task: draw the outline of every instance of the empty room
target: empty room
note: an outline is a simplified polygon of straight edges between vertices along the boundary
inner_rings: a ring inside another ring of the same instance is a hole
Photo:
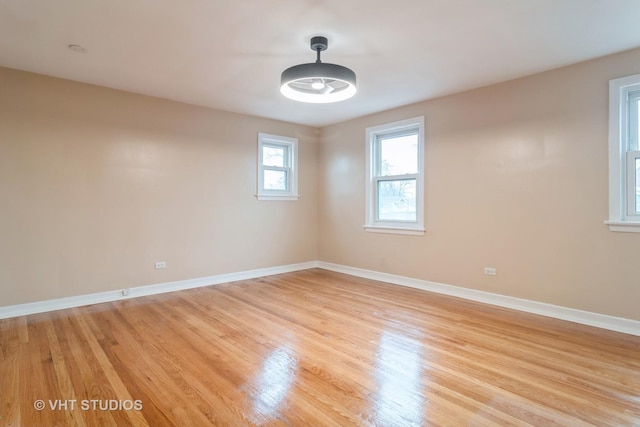
[[[158,1],[2,0],[0,8],[0,426],[640,426],[640,0],[466,0],[340,1],[336,0]]]

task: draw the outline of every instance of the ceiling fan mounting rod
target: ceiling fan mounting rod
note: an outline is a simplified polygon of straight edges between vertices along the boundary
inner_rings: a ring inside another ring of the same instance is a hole
[[[316,51],[317,52],[317,56],[316,63],[321,63],[320,56],[320,52],[326,50],[328,47],[328,40],[326,37],[320,36],[313,36],[310,41],[310,45],[311,49]]]

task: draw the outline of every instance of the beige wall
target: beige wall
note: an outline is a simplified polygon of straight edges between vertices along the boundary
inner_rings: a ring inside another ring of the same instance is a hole
[[[640,320],[640,234],[610,232],[603,222],[607,217],[607,103],[609,79],[640,72],[640,49],[496,85],[401,108],[323,128],[320,135],[314,128],[223,112],[1,68],[0,80],[0,306],[309,261],[315,259]],[[421,115],[426,117],[426,235],[418,237],[364,232],[365,127]],[[255,200],[256,138],[259,131],[300,138],[300,200],[296,202],[259,202]],[[497,277],[483,276],[482,267],[497,267]],[[168,269],[154,270],[154,261],[167,261]]]
[[[608,216],[608,79],[640,73],[640,49],[480,89],[404,107],[324,128],[319,155],[319,260],[486,291],[626,318],[640,320],[640,233],[611,233],[603,222]],[[363,230],[365,211],[365,128],[420,115],[425,117],[426,155],[426,235],[418,237],[371,233]],[[496,267],[498,275],[493,277],[483,275],[483,267]]]
[[[93,86],[0,68],[0,306],[15,304],[308,261],[317,259],[317,129],[197,107]],[[255,197],[257,136],[258,131],[299,138],[300,187],[301,199],[296,202],[258,202]],[[154,270],[155,261],[167,261],[166,270]]]

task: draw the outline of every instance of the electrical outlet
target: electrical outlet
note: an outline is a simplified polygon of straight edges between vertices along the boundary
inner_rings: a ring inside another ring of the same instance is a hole
[[[130,294],[130,289],[128,288],[124,288],[126,289],[122,289],[121,294],[122,292],[122,296],[129,296]]]
[[[484,273],[485,275],[496,276],[497,274],[496,269],[494,268],[485,267],[484,269]]]
[[[156,262],[155,264],[155,268],[157,269],[161,269],[166,268],[166,262],[162,261],[160,262]]]

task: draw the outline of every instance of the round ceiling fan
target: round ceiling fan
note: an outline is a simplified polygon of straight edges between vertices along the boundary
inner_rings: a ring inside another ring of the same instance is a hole
[[[316,36],[311,38],[310,48],[317,52],[317,58],[315,63],[300,64],[286,69],[281,76],[281,92],[284,96],[297,101],[313,103],[330,103],[345,100],[353,96],[356,92],[356,74],[348,68],[335,64],[323,63],[320,59],[320,53],[328,48],[328,41],[326,37]]]

